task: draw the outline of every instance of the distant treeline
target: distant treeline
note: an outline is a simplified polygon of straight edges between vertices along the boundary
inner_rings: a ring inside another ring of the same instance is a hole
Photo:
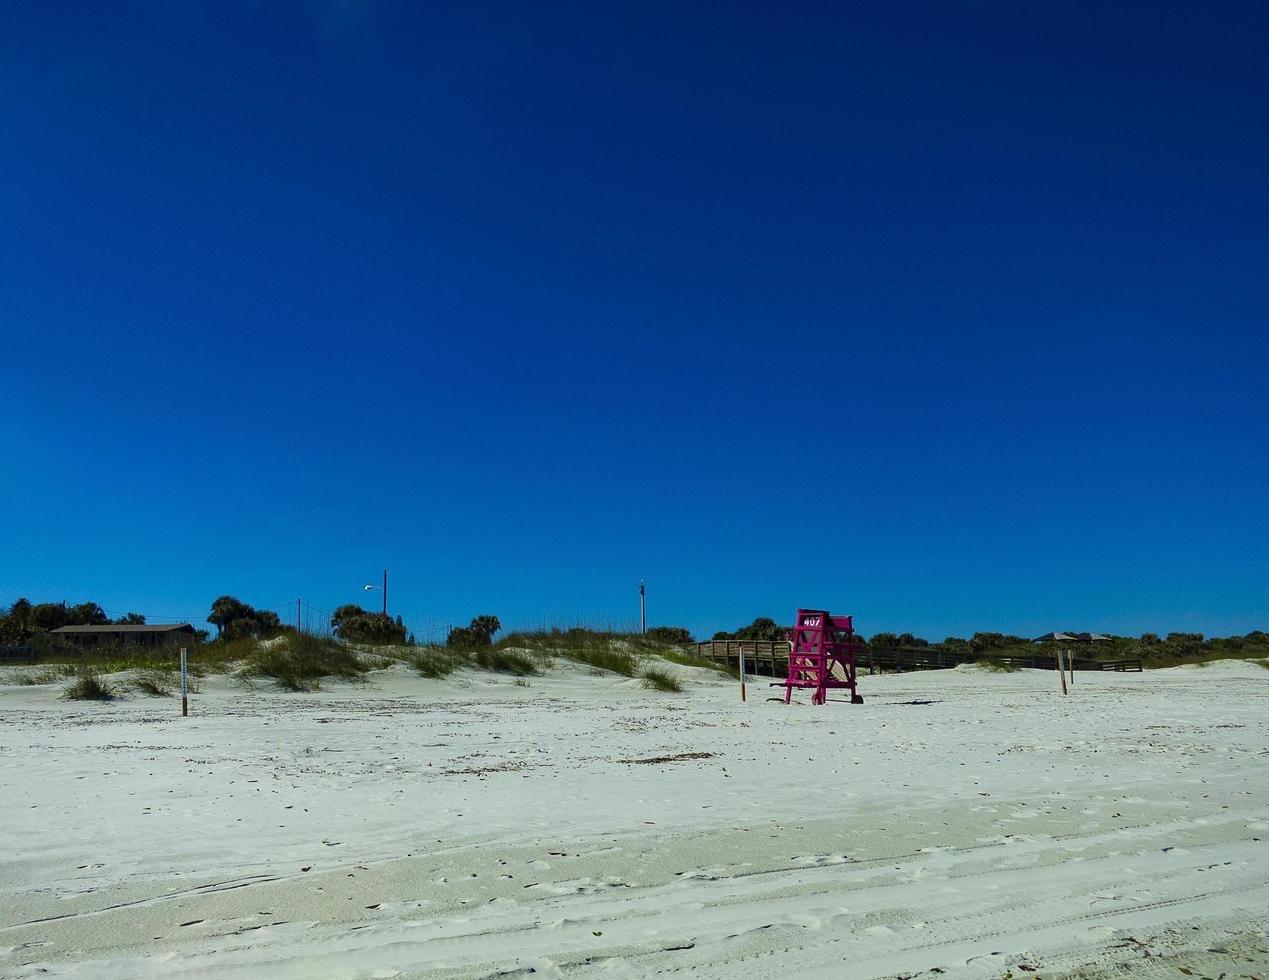
[[[1162,665],[1198,660],[1236,658],[1260,659],[1269,656],[1269,633],[1257,630],[1241,636],[1205,638],[1201,633],[1170,632],[1165,635],[1145,633],[1138,637],[1110,636],[1105,640],[1069,644],[1078,656],[1102,660],[1139,658],[1151,665]],[[976,632],[970,638],[948,637],[939,642],[932,642],[911,633],[880,632],[867,637],[859,636],[859,640],[873,647],[889,649],[927,649],[960,654],[970,654],[986,659],[1036,653],[1037,644],[1030,638],[993,632]],[[721,631],[714,634],[713,639],[784,640],[787,629],[768,618],[757,618],[749,625],[731,632]],[[1083,632],[1071,630],[1071,636]]]
[[[1227,658],[1269,658],[1269,633],[1258,630],[1239,636],[1205,638],[1201,633],[1172,632],[1162,635],[1147,632],[1138,637],[1113,636],[1101,641],[1072,644],[1078,655],[1101,660],[1139,658],[1151,666]],[[132,611],[112,620],[98,603],[33,602],[23,597],[0,609],[0,645],[40,644],[50,631],[69,625],[145,625],[146,617]],[[993,632],[977,632],[968,638],[950,637],[935,643],[910,633],[882,632],[858,639],[876,648],[928,649],[987,659],[1036,653],[1036,644],[1030,638]],[[276,612],[256,608],[228,594],[213,601],[206,621],[217,629],[213,640],[207,630],[198,630],[201,640],[212,642],[271,637],[286,629]],[[349,603],[334,610],[329,625],[336,636],[349,642],[373,644],[414,644],[400,616],[393,618]],[[448,645],[462,648],[488,646],[502,626],[496,616],[477,616],[468,627],[455,627],[448,636]],[[762,616],[745,627],[715,633],[712,639],[783,640],[787,629]],[[691,632],[684,627],[658,626],[647,629],[646,638],[660,643],[683,644],[694,642]]]
[[[29,599],[20,598],[7,607],[0,607],[0,645],[22,645],[42,642],[54,630],[67,626],[146,625],[146,617],[133,611],[112,620],[98,603],[86,602],[72,605],[65,602],[32,603]],[[227,594],[212,602],[206,621],[217,629],[215,640],[228,641],[246,638],[267,638],[287,629],[276,612],[257,608]],[[407,630],[399,616],[394,619],[381,613],[367,611],[350,603],[334,611],[329,625],[335,634],[348,641],[381,644],[407,642]],[[206,641],[211,637],[208,630],[197,630],[200,639]]]
[[[97,603],[91,602],[69,605],[65,602],[32,604],[27,598],[20,598],[8,607],[0,607],[0,645],[21,645],[29,642],[36,636],[65,626],[80,625],[145,625],[145,616],[129,612],[113,621]]]

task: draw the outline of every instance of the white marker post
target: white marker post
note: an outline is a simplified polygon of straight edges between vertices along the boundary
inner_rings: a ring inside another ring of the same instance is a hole
[[[188,716],[188,698],[187,649],[183,647],[180,650],[181,686],[181,702],[182,716]]]
[[[745,663],[744,658],[743,641],[739,645],[739,661],[740,683],[740,696],[742,703],[746,701],[745,676]]]
[[[1065,671],[1063,668],[1063,651],[1059,645],[1056,651],[1056,659],[1061,689],[1061,692],[1065,697],[1068,693],[1065,677]]]

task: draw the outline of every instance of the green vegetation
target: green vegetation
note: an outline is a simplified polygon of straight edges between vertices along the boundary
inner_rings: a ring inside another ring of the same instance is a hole
[[[409,655],[406,660],[421,676],[441,679],[460,667],[467,667],[520,677],[538,675],[541,669],[531,656],[519,650],[487,647],[460,650],[436,647],[425,647]]]
[[[75,674],[75,669],[68,665],[57,664],[33,670],[16,669],[12,670],[7,674],[5,679],[7,683],[25,686],[33,686],[53,684]]]
[[[713,639],[720,640],[734,639],[743,640],[761,640],[765,641],[782,639],[785,630],[777,625],[774,620],[764,617],[758,617],[748,626],[740,628],[732,632],[720,631],[714,634]]]
[[[115,687],[104,680],[96,671],[89,667],[83,667],[76,672],[73,678],[63,690],[61,697],[66,700],[81,700],[104,701],[115,699],[117,692]]]
[[[539,669],[533,660],[523,653],[508,649],[495,649],[491,647],[468,652],[468,656],[472,664],[480,669],[517,676],[526,676],[540,674]]]
[[[1093,642],[1073,642],[1066,647],[1079,659],[1114,660],[1140,658],[1145,668],[1171,667],[1183,664],[1201,664],[1224,659],[1252,659],[1269,655],[1269,633],[1254,631],[1244,636],[1205,639],[1202,634],[1172,632],[1161,638],[1158,634],[1146,633],[1139,638],[1116,636]],[[1028,638],[994,632],[978,632],[968,639],[949,637],[939,643],[932,644],[908,634],[879,633],[868,639],[869,646],[880,649],[927,649],[974,657],[981,663],[1009,657],[1052,654],[1052,647],[1037,644]],[[1068,630],[1073,636],[1079,631]]]
[[[131,690],[154,697],[164,697],[169,696],[173,693],[174,683],[172,675],[162,670],[151,669],[143,672],[132,680],[128,686]]]
[[[636,677],[649,658],[736,675],[735,669],[693,656],[682,648],[693,639],[686,627],[654,626],[645,634],[579,627],[512,632],[495,641],[502,629],[498,616],[482,615],[447,634],[445,647],[416,648],[400,616],[394,619],[349,604],[334,612],[330,625],[343,642],[302,636],[280,623],[277,615],[225,594],[214,601],[206,621],[216,627],[217,637],[209,641],[205,629],[187,643],[191,677],[237,672],[244,677],[272,677],[283,686],[311,690],[324,677],[357,678],[395,662],[405,662],[425,677],[444,677],[461,666],[519,676],[536,674],[555,657],[621,676]],[[10,684],[57,684],[72,670],[102,675],[133,671],[170,690],[178,661],[175,647],[150,647],[123,641],[81,647],[50,631],[69,625],[145,624],[145,616],[129,612],[112,621],[98,603],[42,602],[21,598],[0,609],[0,645],[33,646],[42,670],[16,669],[5,675]],[[1069,645],[1077,659],[1139,659],[1149,668],[1237,659],[1269,666],[1269,633],[1257,630],[1241,636],[1207,638],[1197,633],[1145,634]],[[908,632],[880,632],[866,642],[872,649],[940,652],[978,661],[991,670],[1008,670],[1005,659],[1053,652],[1021,636],[981,630],[968,638],[951,636],[934,643]],[[716,639],[782,640],[786,630],[768,617],[759,617],[747,626],[715,634]],[[381,649],[393,645],[408,646],[405,652]],[[281,644],[261,642],[285,638]]]
[[[976,661],[978,667],[994,672],[1017,672],[1018,668],[1009,663],[993,658],[983,658]]]
[[[558,651],[559,655],[569,660],[587,665],[598,671],[607,671],[629,677],[635,676],[638,670],[638,664],[633,655],[626,651],[603,646],[565,648]]]
[[[641,677],[647,687],[660,691],[676,693],[684,691],[680,681],[668,671],[660,668],[647,668],[642,672]]]
[[[657,650],[656,655],[666,660],[680,665],[707,669],[726,674],[734,678],[739,678],[739,670],[719,662],[698,657],[675,650]]]
[[[258,644],[237,673],[241,679],[271,678],[277,686],[288,690],[309,691],[320,689],[322,679],[332,677],[345,680],[362,680],[370,668],[354,650],[330,638],[293,632],[272,642]]]
[[[447,676],[460,666],[460,658],[453,653],[437,647],[425,647],[407,656],[406,662],[416,670],[421,676],[429,678],[442,678]]]
[[[694,642],[691,632],[685,627],[656,626],[648,629],[644,635],[645,640],[659,643],[678,644],[689,644]]]
[[[374,645],[399,645],[406,643],[407,631],[400,616],[394,620],[382,612],[369,612],[354,604],[347,604],[335,610],[329,623],[337,636],[350,642]]]
[[[472,619],[468,627],[457,627],[451,630],[446,641],[447,646],[460,649],[473,649],[492,646],[492,638],[501,628],[501,624],[497,616],[487,615],[481,615]]]
[[[225,595],[220,597],[213,602],[207,621],[216,626],[218,638],[230,640],[248,637],[263,638],[276,633],[280,628],[280,621],[277,614],[268,610],[258,610],[246,603],[234,597]]]
[[[512,647],[530,650],[546,656],[554,656],[587,665],[596,671],[607,671],[632,678],[638,671],[638,661],[629,651],[620,647],[620,643],[632,644],[637,635],[633,638],[626,634],[609,633],[576,627],[565,630],[554,629],[535,632],[519,632],[510,634],[496,645],[501,649]]]

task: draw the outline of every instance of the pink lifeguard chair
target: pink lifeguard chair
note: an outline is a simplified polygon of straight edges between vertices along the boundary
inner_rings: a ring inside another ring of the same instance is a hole
[[[786,637],[790,643],[787,680],[770,684],[786,688],[785,702],[790,704],[793,688],[813,688],[812,704],[819,705],[826,703],[826,691],[831,688],[845,688],[851,692],[850,703],[859,704],[864,700],[856,691],[856,652],[859,645],[854,641],[852,616],[834,617],[827,611],[798,609],[795,627]]]

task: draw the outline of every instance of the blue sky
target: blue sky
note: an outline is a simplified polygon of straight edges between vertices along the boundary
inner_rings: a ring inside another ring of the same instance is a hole
[[[648,579],[651,623],[686,624],[702,635],[765,615],[787,622],[799,604],[854,614],[863,633],[904,628],[934,639],[977,629],[1242,632],[1269,625],[1269,417],[1265,387],[1269,301],[1269,62],[1263,57],[1269,6],[1252,4],[1013,4],[984,2],[918,4],[26,4],[0,10],[0,513],[0,600],[95,599],[112,611],[200,619],[223,592],[289,616],[299,595],[321,610],[365,598],[360,586],[391,569],[391,609],[417,628],[495,612],[508,624],[634,621],[639,579]]]

